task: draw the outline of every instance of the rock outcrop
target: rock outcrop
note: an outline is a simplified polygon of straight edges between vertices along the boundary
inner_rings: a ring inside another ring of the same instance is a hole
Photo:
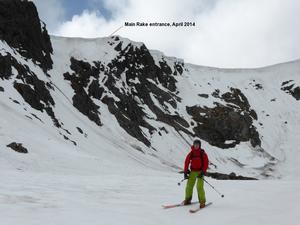
[[[223,99],[228,104],[215,103],[215,108],[201,107],[196,105],[191,107],[187,107],[187,112],[192,116],[194,121],[198,124],[193,128],[195,135],[207,141],[212,145],[222,148],[230,148],[234,147],[241,142],[250,141],[253,147],[258,146],[261,144],[257,130],[253,125],[253,120],[258,119],[255,111],[251,109],[248,101],[246,97],[239,89],[231,88],[230,91],[220,95],[220,93],[217,89],[213,94],[215,97]]]
[[[8,147],[15,151],[19,153],[28,153],[28,152],[27,148],[23,147],[22,143],[19,143],[13,142],[7,145],[7,147]]]
[[[52,48],[50,38],[47,31],[46,26],[39,18],[38,13],[35,6],[33,2],[16,0],[0,0],[0,39],[4,40],[12,47],[21,55],[26,58],[32,59],[36,64],[41,66],[45,72],[52,68],[53,63],[51,58]]]
[[[282,90],[289,94],[293,96],[297,101],[300,100],[300,86],[297,86],[293,80],[288,80],[290,81],[286,81],[282,83],[282,87],[281,90]]]

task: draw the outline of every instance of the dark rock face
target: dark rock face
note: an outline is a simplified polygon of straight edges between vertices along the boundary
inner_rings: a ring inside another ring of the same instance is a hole
[[[212,108],[205,107],[203,108],[198,106],[186,107],[187,112],[193,117],[193,119],[198,124],[193,129],[196,135],[210,143],[212,145],[222,148],[231,148],[243,141],[250,141],[253,147],[258,146],[261,144],[258,133],[255,127],[252,125],[253,119],[257,119],[256,113],[251,109],[247,99],[239,89],[231,88],[231,91],[220,95],[219,91],[214,92],[213,95],[226,101],[227,105],[223,105],[219,103],[215,103],[216,107]]]
[[[297,100],[300,100],[300,86],[296,86],[295,88],[296,83],[292,80],[284,82],[283,82],[281,86],[283,87],[280,89],[291,95]]]
[[[79,133],[83,134],[83,130],[79,127],[76,127]]]
[[[24,147],[23,147],[21,143],[11,142],[13,143],[11,143],[8,145],[6,146],[17,152],[22,153],[28,153],[28,150]]]
[[[93,80],[89,87],[88,91],[88,95],[96,99],[101,99],[102,96],[104,91],[104,88],[99,86],[99,82],[98,84],[97,80]]]
[[[76,142],[72,140],[68,137],[67,136],[62,134],[61,132],[60,135],[62,135],[64,139],[71,142],[72,144],[73,142],[73,145],[77,146],[77,143]]]
[[[208,98],[210,96],[207,94],[199,94],[197,95],[204,98]]]
[[[121,41],[117,43],[115,49],[120,54],[108,64],[104,65],[100,62],[93,62],[94,65],[78,60],[71,58],[71,68],[75,73],[64,73],[65,80],[71,80],[71,85],[75,92],[73,99],[73,105],[90,118],[89,112],[93,112],[93,116],[97,114],[98,107],[92,104],[92,98],[99,99],[108,106],[108,110],[115,116],[120,126],[126,130],[131,135],[148,146],[151,145],[149,139],[141,129],[146,128],[151,135],[157,130],[147,122],[148,115],[144,111],[143,105],[147,105],[153,113],[157,116],[157,120],[168,124],[178,130],[191,134],[187,129],[190,124],[178,115],[169,115],[167,103],[176,110],[177,104],[181,99],[175,95],[176,87],[176,81],[175,76],[182,74],[183,70],[183,64],[176,62],[173,66],[173,73],[170,66],[164,60],[159,63],[159,66],[155,64],[154,60],[145,45],[138,47],[129,44],[123,47],[123,42]],[[116,42],[120,40],[113,37],[109,44],[112,45]],[[159,88],[159,84],[163,86],[166,90]],[[156,102],[159,102],[162,108],[159,107]]]
[[[297,87],[293,90],[293,96],[297,99],[295,100],[300,100],[300,87],[299,86]]]
[[[48,90],[44,81],[38,79],[38,77],[26,66],[19,64],[15,58],[14,58],[9,54],[5,56],[0,56],[0,61],[5,62],[2,64],[0,64],[0,72],[1,70],[0,77],[3,79],[8,79],[13,76],[12,71],[12,67],[16,68],[17,74],[16,79],[23,83],[15,82],[14,86],[29,104],[31,104],[33,108],[41,110],[42,108],[40,101],[46,102],[44,103],[54,105],[54,101],[51,96]],[[29,86],[29,85],[33,85],[33,89]],[[31,94],[31,98],[29,97]]]
[[[51,107],[55,104],[49,91],[46,87],[44,82],[40,80],[34,75],[32,76],[28,76],[26,77],[27,83],[20,83],[16,81],[14,83],[14,87],[20,94],[27,103],[33,108],[41,111],[45,110],[47,113],[52,119],[56,127],[61,127],[61,126],[56,117]],[[31,86],[29,85],[33,85],[33,89]]]
[[[146,84],[151,83],[145,79],[150,76],[155,76],[155,71],[150,74],[150,67],[155,64],[147,49],[143,46],[139,49],[135,49],[130,43],[124,50],[120,51],[120,55],[108,65],[108,69],[104,72],[108,80],[104,84],[116,97],[121,100],[117,101],[113,98],[105,96],[102,101],[107,104],[110,112],[115,115],[121,127],[122,127],[131,135],[144,143],[148,146],[150,146],[150,141],[146,138],[141,129],[142,126],[148,129],[151,134],[156,129],[143,119],[148,117],[147,116],[142,109],[134,99],[134,97],[140,99],[141,103],[145,99],[152,102],[148,93],[152,91]],[[117,88],[115,84],[119,81],[122,85],[122,89]],[[125,80],[121,80],[121,75],[126,69]],[[126,84],[130,87],[131,91],[126,93]],[[138,68],[138,65],[146,65],[142,68]],[[126,59],[122,61],[118,60],[123,57]],[[137,79],[138,83],[132,82]],[[145,102],[146,106],[150,104]]]
[[[96,105],[89,97],[83,89],[79,89],[73,97],[73,105],[82,113],[87,116],[90,120],[95,122],[97,125],[102,126],[101,121],[99,117],[99,113],[98,110],[99,106]]]
[[[207,171],[206,176],[216,179],[221,180],[257,180],[257,179],[252,177],[248,177],[237,175],[234,173],[233,172],[229,174],[225,174],[216,172],[208,172]]]
[[[53,63],[51,58],[52,48],[50,38],[45,27],[45,24],[41,25],[35,5],[31,2],[27,1],[13,0],[0,0],[0,40],[4,40],[12,47],[18,51],[23,57],[32,59],[36,64],[40,65],[43,70],[46,71],[52,68]]]
[[[31,105],[32,108],[42,111],[44,107],[44,106],[40,101],[38,93],[28,85],[20,83],[15,83],[14,85],[15,89],[19,92],[27,103]]]
[[[10,54],[8,54],[4,56],[1,55],[1,52],[0,54],[0,78],[3,79],[8,79],[11,75],[12,74],[11,67],[11,62],[12,58]]]
[[[101,127],[101,121],[99,117],[99,111],[98,113],[99,106],[96,105],[91,98],[91,96],[95,98],[100,98],[102,95],[104,89],[99,87],[99,83],[94,80],[89,87],[89,93],[86,92],[84,88],[86,88],[92,77],[96,79],[99,78],[100,66],[98,63],[97,66],[91,66],[89,63],[78,60],[71,58],[71,69],[75,72],[71,74],[69,73],[65,73],[64,76],[65,79],[70,81],[71,85],[74,90],[75,94],[73,97],[73,103],[74,107],[78,109],[81,113],[87,116],[90,120],[94,122]]]
[[[61,126],[56,117],[51,107],[55,105],[55,103],[49,91],[52,87],[50,83],[46,83],[38,78],[26,65],[19,64],[17,60],[8,53],[4,56],[0,55],[0,72],[0,79],[10,79],[14,77],[15,81],[14,82],[14,87],[28,104],[33,108],[37,110],[44,111],[44,109],[52,119],[56,127],[61,127]],[[12,74],[12,68],[15,68],[17,74]]]
[[[39,80],[37,76],[25,66],[19,64],[16,60],[12,58],[11,61],[11,68],[12,66],[16,68],[18,72],[17,79],[21,81],[19,82],[15,81],[14,86],[17,91],[21,94],[25,101],[31,105],[34,108],[41,111],[45,108],[45,105],[53,105],[55,104],[53,99],[49,91],[46,86],[45,82],[41,80]]]
[[[4,88],[0,86],[0,92],[4,92]]]

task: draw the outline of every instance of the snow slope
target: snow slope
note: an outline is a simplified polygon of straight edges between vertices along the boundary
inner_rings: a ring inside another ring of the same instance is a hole
[[[253,123],[257,128],[262,141],[262,147],[266,152],[274,157],[278,160],[278,165],[275,169],[278,176],[295,178],[299,177],[299,173],[300,169],[299,164],[300,157],[297,144],[300,139],[300,133],[296,131],[299,130],[300,119],[299,115],[300,109],[300,105],[298,101],[281,90],[281,85],[284,80],[294,80],[296,84],[300,84],[300,60],[281,64],[268,67],[255,69],[222,69],[202,67],[190,65],[189,69],[191,78],[188,82],[198,86],[208,81],[212,85],[206,86],[211,89],[208,91],[203,91],[204,86],[201,87],[201,92],[211,92],[217,88],[224,91],[230,86],[239,87],[246,96],[251,106],[255,110],[258,115],[258,120]],[[253,156],[246,157],[238,152],[237,160],[247,165]],[[190,96],[198,91],[194,90],[184,94]],[[254,83],[262,85],[262,89],[257,89]],[[183,90],[191,91],[192,87],[190,84],[189,88],[183,87]],[[259,164],[261,161],[255,158],[255,162]],[[209,102],[204,103],[209,105]],[[218,151],[216,148],[214,151]]]
[[[283,81],[293,80],[295,84],[300,84],[300,60],[270,67],[255,69],[221,69],[185,64],[185,70],[182,76],[176,77],[179,92],[178,96],[182,99],[175,110],[170,107],[168,109],[176,111],[185,118],[190,118],[186,111],[185,107],[197,104],[201,106],[212,107],[214,102],[224,103],[221,99],[211,98],[206,99],[198,96],[199,92],[210,94],[218,88],[222,94],[232,87],[239,88],[248,99],[251,106],[258,115],[258,121],[253,121],[260,135],[265,153],[261,153],[252,148],[251,143],[243,143],[233,149],[224,150],[211,146],[207,143],[203,144],[209,154],[212,162],[218,166],[218,171],[229,173],[233,171],[239,174],[259,177],[260,169],[263,168],[264,173],[277,177],[298,177],[300,169],[299,164],[300,155],[296,149],[297,141],[300,137],[298,132],[294,132],[300,128],[299,116],[300,106],[297,100],[280,89]],[[101,59],[101,62],[108,63],[118,54],[112,49],[118,44],[108,45],[110,38],[94,39],[74,39],[51,37],[54,49],[54,64],[60,70],[51,72],[59,75],[70,68],[68,58],[73,57],[90,62]],[[188,144],[169,126],[170,133],[161,137],[157,135],[151,135],[151,142],[153,147],[159,150],[156,155],[169,164],[181,167],[183,155],[187,152]],[[181,60],[171,57],[167,57],[157,51],[150,51],[157,65],[162,59],[170,65]],[[62,89],[64,93],[71,93],[70,87],[66,85],[62,77],[53,76],[54,83]],[[268,171],[270,162],[265,156],[267,152],[270,156],[275,158],[279,167],[273,168],[276,172]],[[139,48],[142,43],[137,43],[121,38],[124,47],[130,43]],[[233,158],[245,166],[241,168],[233,163],[228,162],[228,158]],[[147,121],[156,128],[162,124],[154,120]],[[131,141],[136,145],[145,148],[139,142]],[[257,89],[256,84],[262,85],[262,89]],[[154,114],[149,110],[145,109],[149,115]],[[192,141],[189,136],[184,139]],[[101,114],[106,116],[107,111]],[[118,123],[112,127],[118,127]],[[161,90],[165,88],[160,86]]]
[[[8,225],[22,224],[27,225],[63,225],[67,224],[78,225],[105,225],[109,224],[116,225],[129,225],[136,224],[151,225],[164,224],[168,225],[197,224],[216,225],[220,224],[243,225],[269,224],[276,225],[297,225],[299,221],[299,208],[298,203],[300,199],[300,181],[267,180],[253,181],[224,181],[208,180],[224,193],[225,197],[221,199],[213,190],[206,186],[206,193],[209,201],[213,201],[213,205],[195,214],[190,214],[188,210],[197,206],[189,206],[165,210],[161,208],[161,204],[177,203],[183,199],[184,187],[179,187],[175,184],[181,177],[176,174],[168,172],[156,172],[146,169],[131,174],[123,175],[116,173],[96,175],[70,175],[47,173],[13,172],[0,172],[1,178],[5,177],[5,181],[0,184],[0,208],[1,224]]]
[[[53,69],[49,71],[50,78],[45,75],[41,68],[33,64],[31,60],[26,60],[4,42],[0,42],[1,55],[9,53],[23,65],[27,65],[40,79],[46,82],[50,81],[54,87],[50,92],[55,101],[54,112],[58,120],[63,123],[63,128],[54,127],[50,117],[43,113],[30,107],[13,87],[13,80],[1,80],[1,86],[6,90],[0,93],[1,117],[6,119],[2,121],[0,131],[2,147],[13,141],[21,142],[29,148],[29,155],[21,156],[7,150],[0,152],[1,167],[22,170],[53,171],[62,169],[68,171],[80,165],[79,174],[88,171],[96,171],[114,162],[114,167],[123,169],[123,163],[129,168],[136,169],[136,165],[152,168],[177,171],[182,168],[183,158],[189,150],[189,144],[194,139],[184,133],[175,131],[173,127],[156,120],[152,111],[145,106],[144,111],[150,116],[146,121],[156,128],[164,126],[168,132],[161,136],[157,133],[151,134],[145,129],[144,133],[150,140],[153,147],[149,148],[123,130],[116,119],[108,110],[107,106],[97,99],[93,100],[100,106],[99,113],[104,126],[100,128],[72,106],[72,98],[74,91],[62,75],[70,70],[70,56],[92,63],[98,59],[106,65],[119,54],[114,49],[117,43],[112,43],[111,38],[91,39],[76,39],[52,37],[53,53]],[[211,162],[218,167],[211,166],[209,170],[225,173],[234,172],[238,174],[260,178],[265,176],[289,178],[298,178],[300,171],[299,163],[300,156],[296,146],[300,138],[299,133],[300,122],[299,118],[300,106],[298,101],[290,95],[281,90],[281,86],[284,81],[292,80],[296,85],[300,83],[300,60],[268,67],[256,69],[221,69],[185,64],[182,76],[177,76],[178,97],[182,99],[177,105],[176,110],[170,105],[167,110],[172,114],[177,113],[184,118],[192,121],[191,117],[186,111],[186,106],[198,105],[205,107],[213,107],[214,102],[224,103],[223,99],[216,98],[210,95],[217,89],[224,93],[233,87],[240,89],[247,98],[251,107],[258,114],[258,120],[254,120],[254,124],[258,131],[262,142],[261,149],[253,148],[249,142],[242,142],[234,148],[220,149],[203,141]],[[172,57],[167,57],[157,51],[150,51],[157,65],[162,60],[171,65],[175,62],[182,61]],[[127,39],[120,38],[123,43],[123,48],[130,43],[138,48],[143,44],[131,42]],[[210,96],[206,98],[199,97],[199,93],[205,93]],[[80,127],[85,134],[79,133],[76,127]],[[82,158],[89,159],[87,163],[82,163]],[[63,135],[68,136],[71,140],[64,140]],[[109,90],[107,94],[117,99]],[[71,141],[75,141],[78,146],[74,146]],[[158,84],[162,90],[166,88]],[[257,83],[262,87],[258,90]],[[17,104],[11,100],[17,101],[21,104]],[[192,131],[192,125],[188,130]]]

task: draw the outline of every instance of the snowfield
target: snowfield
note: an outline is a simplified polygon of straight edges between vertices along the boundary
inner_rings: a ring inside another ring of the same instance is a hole
[[[15,225],[19,224],[30,225],[65,225],[69,224],[76,225],[133,225],[137,224],[148,225],[162,224],[167,225],[197,224],[214,225],[224,224],[237,225],[258,225],[262,224],[283,225],[299,225],[300,181],[269,180],[251,181],[219,181],[207,179],[226,196],[221,199],[211,188],[206,185],[207,200],[214,204],[193,215],[187,211],[198,206],[188,206],[171,209],[162,209],[161,204],[178,203],[183,199],[184,186],[177,186],[177,182],[183,177],[179,174],[145,169],[126,174],[114,169],[111,173],[105,173],[88,175],[41,173],[2,171],[0,173],[2,181],[0,185],[0,211],[1,225]],[[196,199],[196,192],[193,197]]]

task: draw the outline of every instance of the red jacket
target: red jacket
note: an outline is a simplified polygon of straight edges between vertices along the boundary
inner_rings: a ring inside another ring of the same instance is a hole
[[[193,146],[192,145],[190,153],[186,156],[184,167],[184,172],[187,172],[190,166],[191,171],[201,171],[204,173],[206,173],[209,163],[208,157],[204,150],[200,149],[202,148],[196,149],[195,150]]]

